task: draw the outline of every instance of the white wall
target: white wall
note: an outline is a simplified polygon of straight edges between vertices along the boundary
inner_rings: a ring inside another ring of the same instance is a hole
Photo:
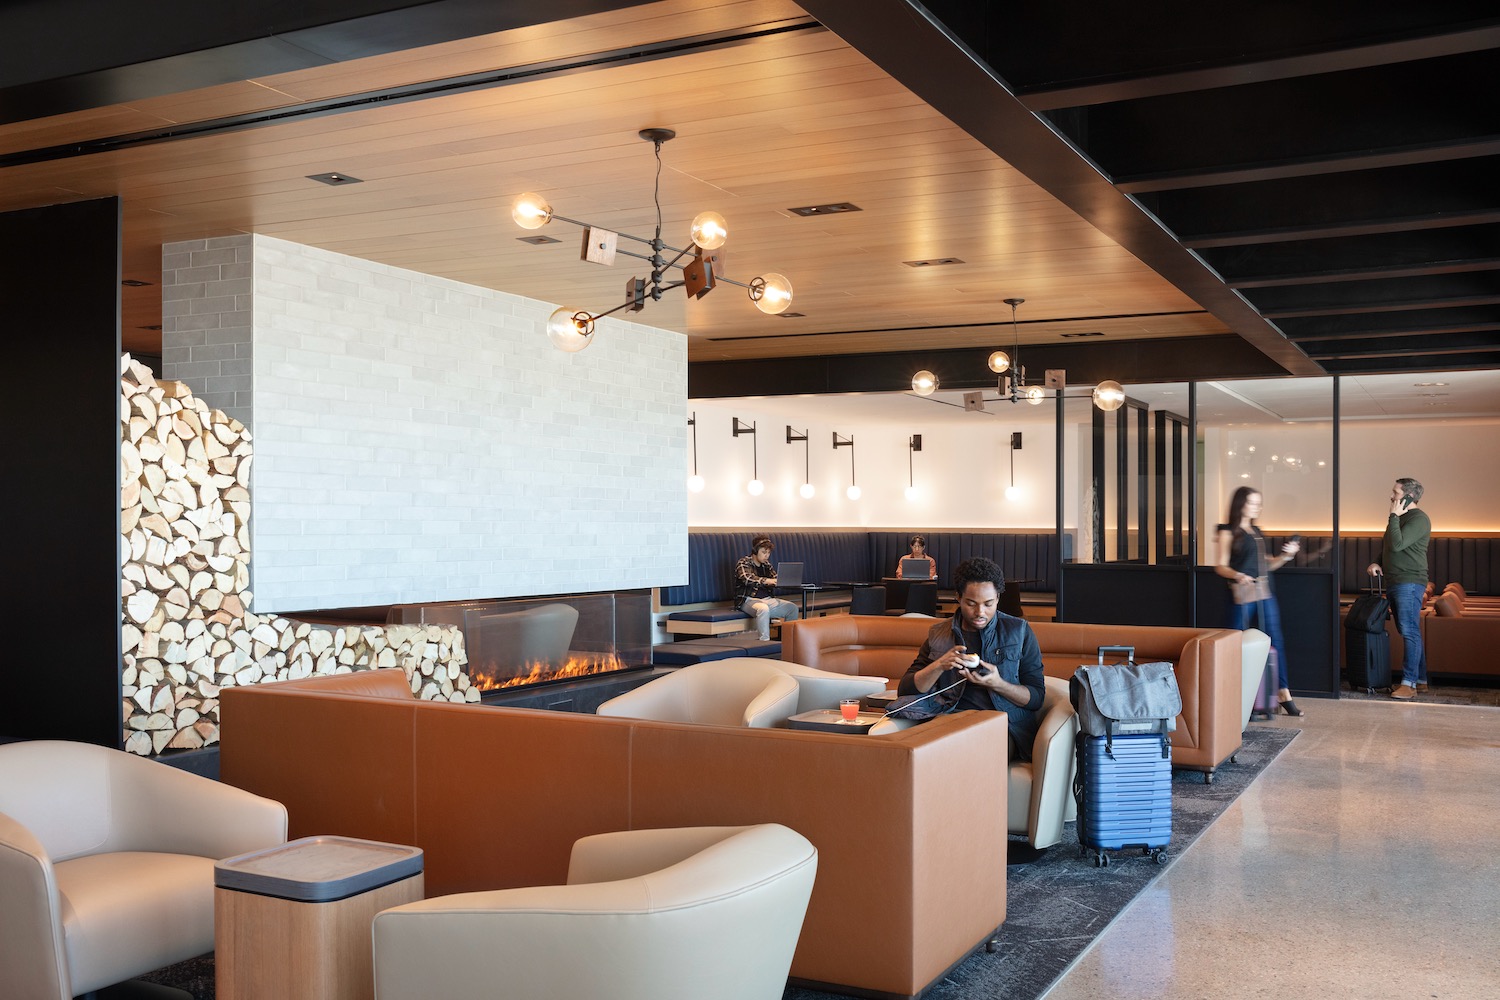
[[[542,331],[552,305],[257,235],[254,239],[254,464],[253,569],[257,610],[265,611],[647,587],[685,582],[687,511],[682,473],[685,457],[686,340],[673,332],[606,319],[588,349],[573,356],[554,349]]]
[[[828,526],[900,529],[982,527],[1050,530],[1054,522],[1054,471],[1055,431],[1052,424],[975,416],[959,425],[949,420],[891,422],[855,417],[836,425],[804,415],[795,398],[761,399],[691,401],[688,408],[697,413],[699,473],[707,480],[704,492],[689,495],[688,518],[693,527],[762,526]],[[752,436],[732,437],[733,417],[757,424],[759,474],[766,491],[759,497],[750,497],[745,488],[752,471]],[[798,492],[805,478],[804,444],[786,444],[786,424],[809,434],[813,499],[803,499]],[[855,439],[855,477],[863,492],[859,501],[849,501],[850,449],[832,447],[832,432]],[[1023,448],[1015,453],[1015,480],[1022,494],[1013,502],[1003,495],[1010,481],[1010,432],[1023,431]],[[923,434],[923,450],[913,456],[917,500],[907,501],[909,436]],[[679,476],[691,474],[691,454]]]

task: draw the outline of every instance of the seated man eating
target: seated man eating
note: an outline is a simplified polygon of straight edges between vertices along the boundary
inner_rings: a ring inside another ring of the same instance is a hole
[[[1009,715],[1010,760],[1029,760],[1045,692],[1042,658],[1036,636],[1027,621],[998,611],[998,599],[1005,586],[1003,571],[992,561],[983,557],[965,560],[955,568],[953,581],[958,597],[958,610],[952,619],[939,620],[932,627],[917,656],[898,684],[898,695],[907,696],[931,693],[931,714],[963,710],[1002,711]]]

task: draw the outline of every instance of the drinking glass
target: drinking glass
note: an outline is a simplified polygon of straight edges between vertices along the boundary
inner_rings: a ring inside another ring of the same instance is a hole
[[[840,703],[840,710],[843,721],[850,723],[857,721],[859,709],[859,699],[843,699]]]

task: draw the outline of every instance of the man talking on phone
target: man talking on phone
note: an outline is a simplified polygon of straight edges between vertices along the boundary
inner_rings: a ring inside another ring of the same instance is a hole
[[[934,713],[965,710],[1004,711],[1009,715],[1010,760],[1030,760],[1045,689],[1043,666],[1039,645],[1032,629],[1025,620],[998,611],[998,599],[1006,584],[1002,569],[988,558],[974,558],[963,561],[954,569],[953,580],[959,607],[953,618],[935,622],[911,666],[898,683],[898,696],[933,693]]]
[[[1391,697],[1400,700],[1411,700],[1416,693],[1427,691],[1427,676],[1424,650],[1420,630],[1420,614],[1428,581],[1427,556],[1432,524],[1427,514],[1416,507],[1423,497],[1424,490],[1421,483],[1411,478],[1400,478],[1394,483],[1387,525],[1384,534],[1381,560],[1366,567],[1369,575],[1386,575],[1388,593],[1397,627],[1403,639],[1404,655],[1402,683],[1391,691]]]

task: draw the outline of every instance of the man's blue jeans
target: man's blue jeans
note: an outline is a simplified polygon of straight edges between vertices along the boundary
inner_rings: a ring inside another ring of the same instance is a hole
[[[1410,685],[1427,682],[1425,655],[1420,628],[1420,614],[1426,590],[1426,583],[1398,583],[1389,585],[1388,592],[1398,630],[1402,637],[1404,645],[1403,683]]]
[[[761,640],[768,640],[771,620],[795,621],[799,618],[798,607],[790,602],[773,597],[751,597],[741,603],[739,610],[752,617],[758,636]]]
[[[1278,686],[1283,689],[1289,689],[1288,670],[1278,604],[1273,595],[1264,600],[1250,603],[1233,605],[1230,627],[1243,630],[1254,625],[1266,633],[1276,654],[1279,675]]]

